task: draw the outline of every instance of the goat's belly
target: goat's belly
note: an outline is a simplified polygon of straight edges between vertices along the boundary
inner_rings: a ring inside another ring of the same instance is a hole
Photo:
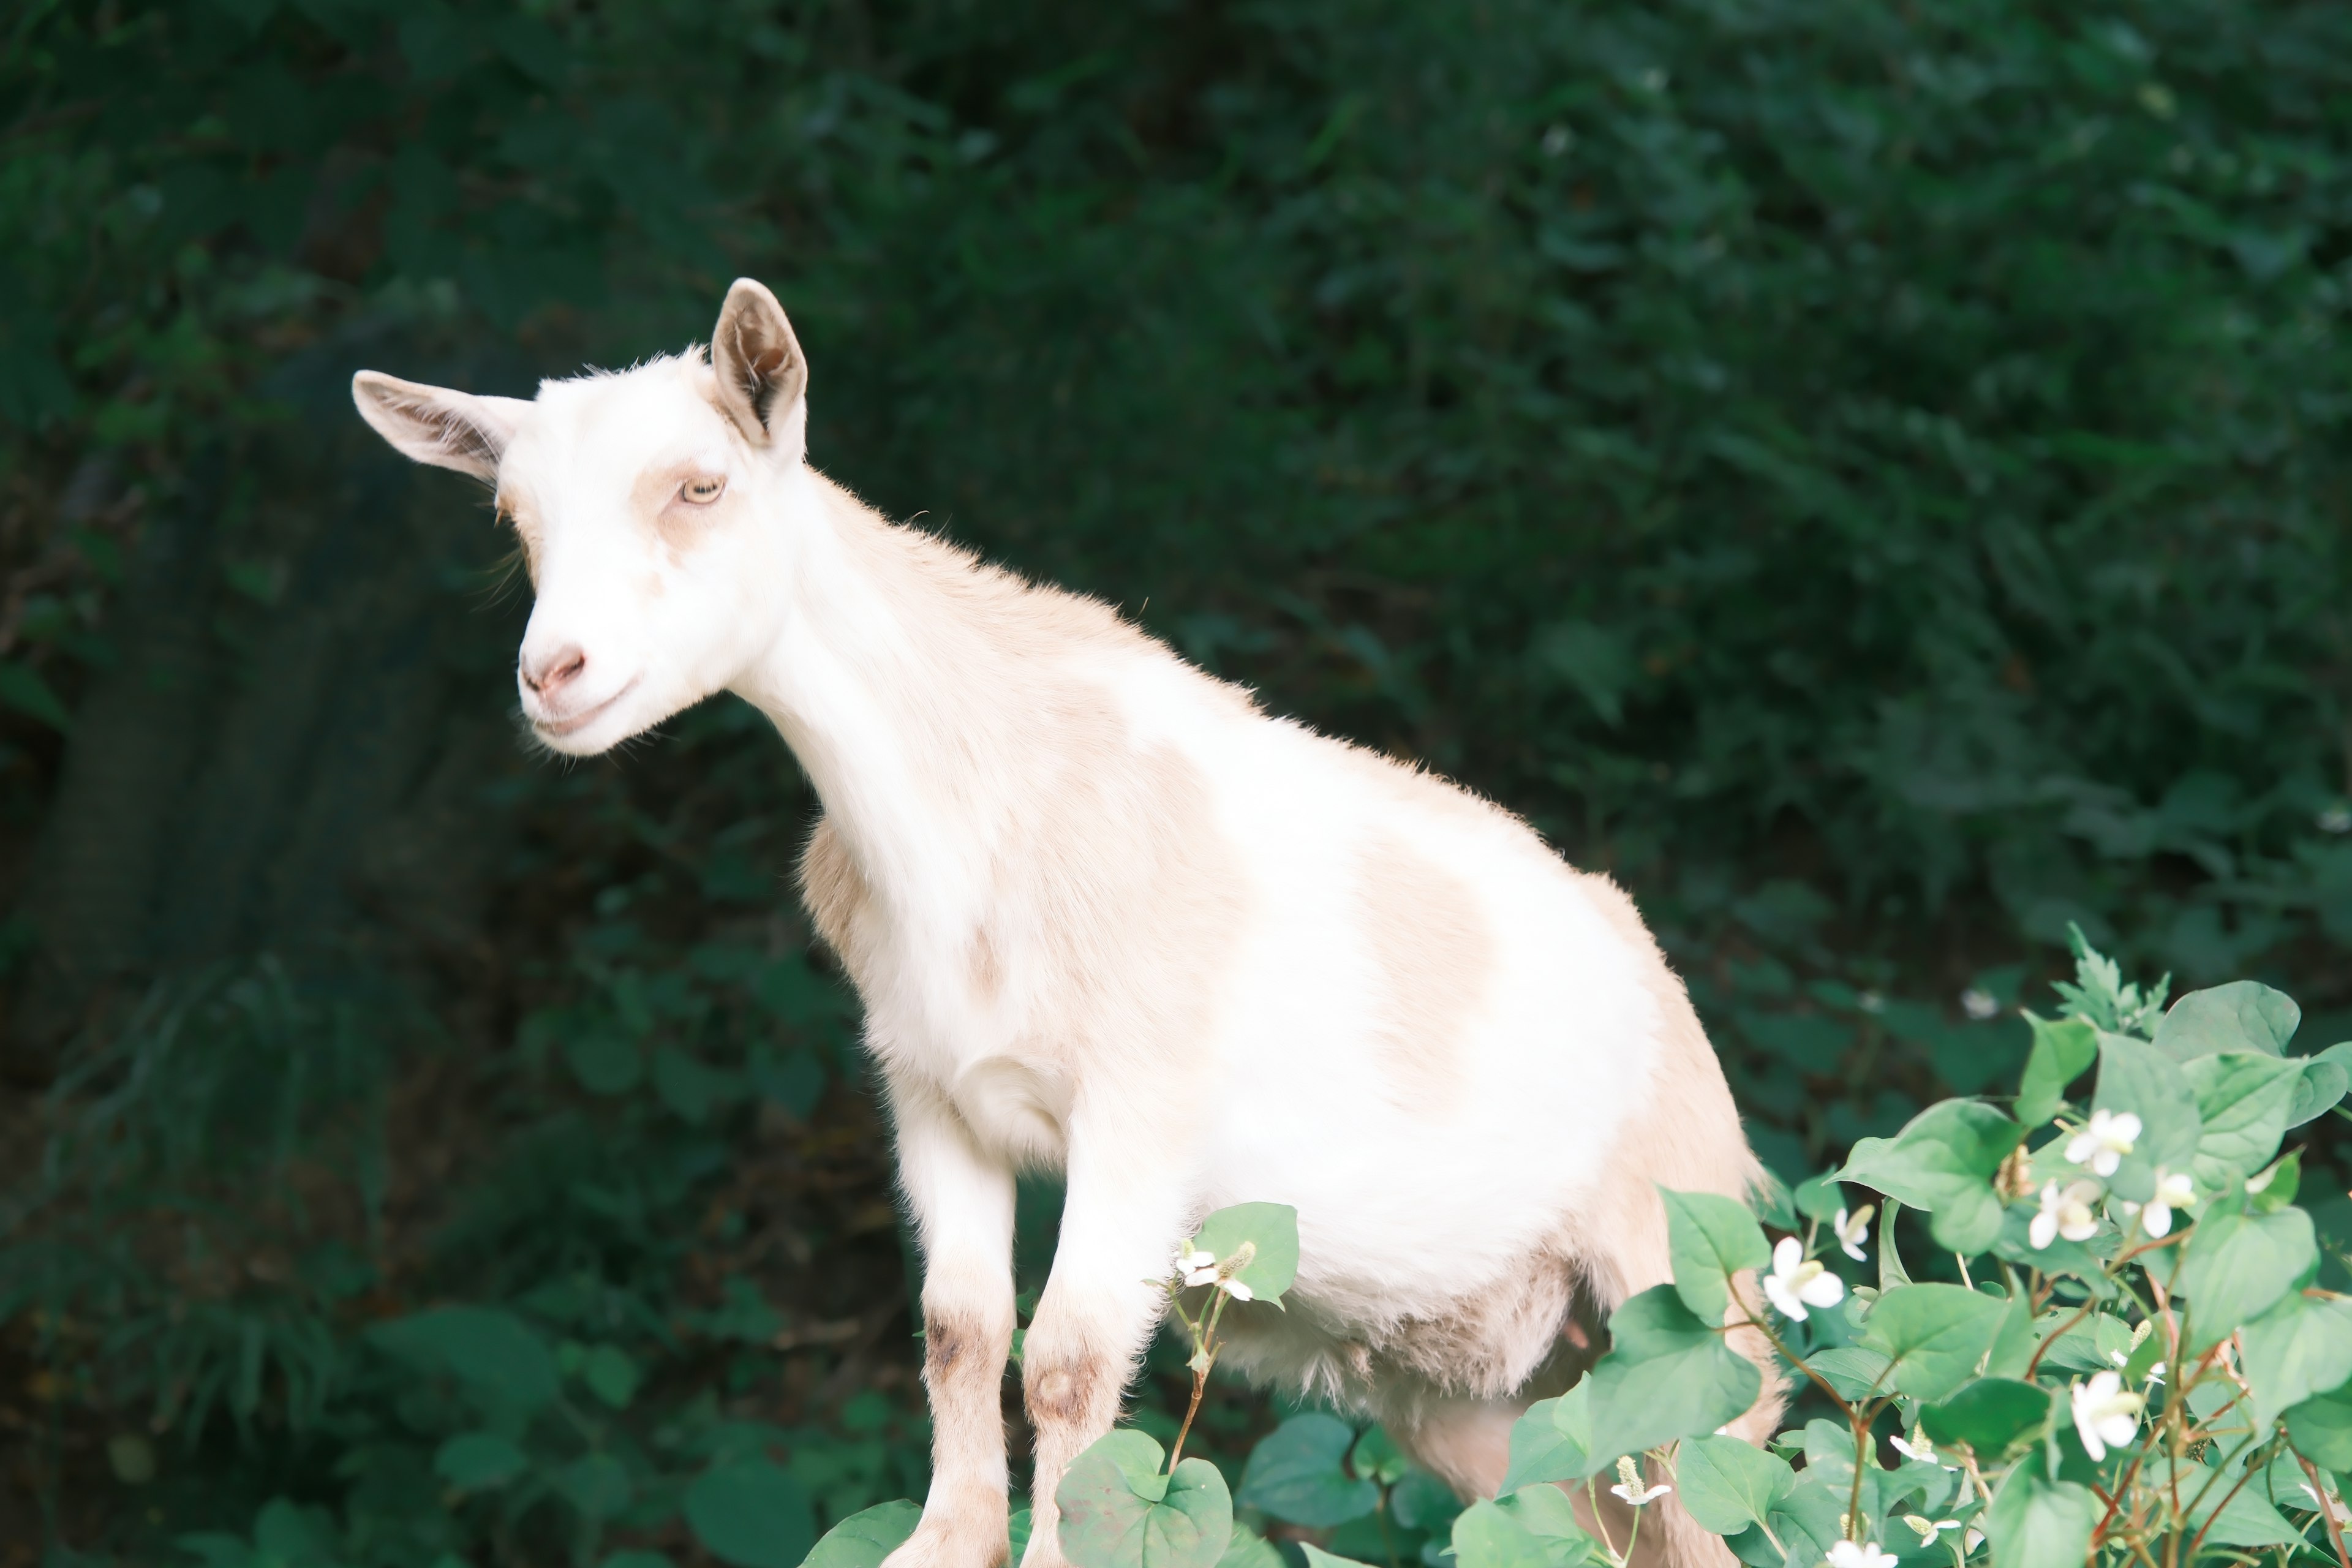
[[[1226,1075],[1202,1168],[1214,1204],[1260,1199],[1293,1204],[1300,1213],[1305,1287],[1439,1301],[1501,1277],[1574,1227],[1578,1208],[1597,1187],[1625,1125],[1648,1104],[1663,1019],[1655,999],[1633,978],[1616,942],[1556,915],[1508,930],[1477,1015],[1425,1054],[1439,1063],[1440,1087],[1414,1077],[1428,1062],[1402,1064],[1351,971],[1318,951],[1315,938],[1274,932],[1254,947],[1222,1055]]]

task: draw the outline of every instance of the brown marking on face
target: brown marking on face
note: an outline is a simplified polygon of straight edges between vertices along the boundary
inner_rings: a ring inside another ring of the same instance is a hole
[[[1441,1116],[1461,1099],[1464,1037],[1480,1009],[1498,963],[1495,939],[1475,891],[1467,883],[1402,839],[1383,831],[1362,847],[1358,863],[1357,910],[1371,952],[1379,989],[1377,1038],[1391,1092],[1399,1105]]]
[[[631,511],[662,543],[672,564],[680,563],[694,545],[736,510],[731,484],[712,500],[700,502],[687,500],[683,492],[689,482],[723,477],[690,461],[651,467],[641,473],[631,489]]]

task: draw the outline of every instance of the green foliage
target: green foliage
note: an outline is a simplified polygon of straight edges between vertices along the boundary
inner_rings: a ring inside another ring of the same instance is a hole
[[[1251,1452],[1236,1500],[1280,1521],[1310,1527],[1330,1527],[1370,1514],[1380,1504],[1380,1489],[1372,1480],[1348,1473],[1344,1467],[1358,1440],[1355,1428],[1328,1414],[1310,1412],[1295,1416],[1258,1441]]]

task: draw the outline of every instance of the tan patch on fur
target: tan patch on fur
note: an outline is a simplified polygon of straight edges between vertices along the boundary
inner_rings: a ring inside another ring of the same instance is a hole
[[[992,1003],[997,999],[1003,982],[1001,964],[992,938],[986,925],[976,927],[971,940],[969,964],[970,983],[976,995],[984,1003]]]
[[[1480,1009],[1497,963],[1494,937],[1473,888],[1394,836],[1380,834],[1365,846],[1358,865],[1358,910],[1381,984],[1376,1034],[1392,1097],[1401,1107],[1443,1117],[1457,1102],[1465,1086],[1458,1067],[1465,1034]]]
[[[860,977],[871,973],[875,933],[871,931],[872,894],[830,818],[819,817],[799,862],[800,892],[820,939],[836,954],[856,984],[864,984]]]

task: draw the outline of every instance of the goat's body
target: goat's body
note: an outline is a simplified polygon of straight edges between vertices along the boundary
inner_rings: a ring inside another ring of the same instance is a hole
[[[889,773],[907,764],[902,744],[953,752],[957,799],[911,799],[902,822],[814,731],[824,721],[772,702],[788,739],[841,769],[814,768],[827,814],[811,844],[803,879],[813,912],[856,981],[895,1106],[931,1107],[901,1138],[961,1140],[986,1165],[1099,1172],[1148,1192],[1124,1221],[1136,1298],[1118,1317],[1142,1327],[1144,1282],[1202,1214],[1231,1202],[1275,1200],[1299,1211],[1302,1265],[1286,1311],[1234,1312],[1232,1365],[1414,1428],[1450,1409],[1512,1399],[1557,1352],[1577,1297],[1598,1314],[1667,1274],[1654,1183],[1738,1194],[1756,1172],[1722,1078],[1683,993],[1621,890],[1564,864],[1521,821],[1448,784],[1279,720],[1084,599],[1022,584],[830,492],[844,564],[888,611],[862,624],[924,661],[912,687],[940,729],[890,747]],[[1491,1432],[1471,1456],[1418,1445],[1465,1489],[1500,1480]],[[971,829],[950,847],[940,830],[960,815]]]
[[[1037,1442],[1028,1568],[1061,1568],[1054,1489],[1071,1459],[1114,1422],[1127,1377],[1161,1311],[1173,1248],[1212,1208],[1261,1199],[1297,1207],[1302,1258],[1286,1310],[1253,1303],[1229,1310],[1230,1365],[1381,1417],[1412,1451],[1465,1493],[1491,1493],[1504,1477],[1511,1417],[1591,1347],[1587,1325],[1670,1273],[1658,1185],[1738,1195],[1757,1173],[1721,1075],[1682,988],[1622,893],[1563,864],[1517,818],[1444,782],[1276,719],[1089,600],[1026,584],[872,512],[804,464],[806,367],[774,298],[748,279],[730,289],[708,364],[698,355],[543,387],[536,402],[477,397],[362,372],[353,393],[370,422],[410,456],[493,480],[539,593],[517,668],[524,711],[551,747],[590,755],[724,687],[772,716],[824,805],[802,868],[809,908],[859,989],[896,1127],[902,1184],[920,1239],[935,1476],[920,1525],[886,1568],[992,1568],[1004,1552],[1008,1480],[999,1394],[1015,1317],[1011,1264],[1015,1172],[1059,1170],[1068,1187],[1053,1271],[1024,1342],[1024,1381]],[[1685,1568],[1728,1555],[1668,1501],[1643,1536]],[[1734,1428],[1753,1439],[1769,1430],[1780,1393],[1760,1335],[1732,1335],[1768,1371],[1764,1398]]]

